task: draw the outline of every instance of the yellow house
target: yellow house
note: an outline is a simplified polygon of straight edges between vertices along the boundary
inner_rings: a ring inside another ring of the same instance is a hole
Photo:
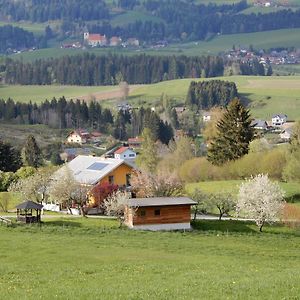
[[[134,167],[131,163],[122,159],[108,158],[88,156],[79,155],[74,159],[67,164],[67,167],[70,169],[74,176],[75,180],[79,182],[84,185],[87,185],[92,187],[106,183],[117,185],[120,187],[126,187],[130,186],[130,178],[133,171]],[[90,196],[90,204],[93,204],[93,200]]]

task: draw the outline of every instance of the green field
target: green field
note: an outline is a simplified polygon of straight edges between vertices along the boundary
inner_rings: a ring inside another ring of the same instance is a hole
[[[238,193],[239,187],[243,181],[241,180],[227,180],[225,181],[211,181],[194,183],[190,183],[186,185],[186,191],[191,193],[197,188],[204,192],[209,194],[212,193],[219,193],[223,192],[232,193],[235,195]],[[291,182],[287,183],[283,182],[279,182],[280,186],[285,192],[285,196],[288,202],[300,202],[300,184],[295,182]]]
[[[250,223],[221,221],[200,221],[195,224],[196,229],[192,232],[136,232],[117,228],[117,222],[110,220],[71,218],[53,218],[47,220],[41,228],[33,226],[9,228],[0,225],[0,294],[2,299],[184,299],[298,299],[300,292],[299,278],[300,274],[299,232],[279,226],[265,228],[265,234],[258,233],[256,226]]]
[[[144,48],[136,50],[104,48],[92,49],[85,50],[79,49],[62,49],[57,47],[37,50],[32,52],[25,52],[18,54],[11,55],[12,58],[18,59],[22,58],[25,62],[43,58],[58,57],[66,55],[72,55],[81,54],[87,52],[99,55],[111,52],[112,53],[128,55],[133,55],[139,53],[145,53],[151,55],[182,55],[182,54],[191,56],[215,54],[231,49],[233,45],[238,46],[243,46],[247,47],[251,45],[256,49],[267,49],[277,47],[300,47],[300,41],[299,37],[300,33],[300,28],[288,29],[269,31],[242,34],[222,35],[218,35],[210,40],[208,41],[197,41],[188,43],[172,44],[167,47],[158,49]]]
[[[50,100],[54,97],[59,98],[57,97],[65,96],[67,99],[83,97],[81,96],[88,97],[90,94],[106,92],[118,89],[118,86],[65,86],[57,85],[45,86],[41,85],[39,86],[33,86],[29,85],[25,86],[18,85],[12,86],[4,85],[0,85],[0,98],[6,99],[10,97],[17,101],[24,102],[29,102],[30,100],[38,103],[46,99]]]
[[[237,85],[242,98],[248,102],[253,116],[257,118],[261,118],[269,120],[274,113],[287,113],[289,120],[300,120],[300,76],[286,76],[282,77],[274,76],[270,77],[248,76],[232,76],[230,77],[224,77],[205,79],[210,80],[216,79],[234,81]],[[85,97],[87,100],[94,95],[102,99],[108,99],[113,98],[114,93],[119,90],[118,86],[105,86],[91,87],[69,86],[11,86],[5,85],[0,87],[0,97],[6,99],[10,97],[16,100],[26,102],[30,100],[37,102],[54,97],[58,97],[63,95],[67,98]],[[188,88],[191,81],[196,79],[183,79],[179,80],[166,81],[155,84],[138,86],[134,84],[134,88],[130,94],[129,101],[133,104],[138,106],[142,105],[151,106],[155,104],[163,93],[177,100],[178,103],[184,103]],[[115,101],[108,101],[104,102],[106,106],[113,106]]]
[[[280,112],[288,114],[289,119],[300,119],[300,76],[270,77],[242,76],[233,76],[231,77],[223,77],[217,78],[223,80],[234,81],[237,85],[239,91],[242,97],[249,100],[249,106],[253,115],[257,118],[271,119],[272,114]],[[145,85],[140,88],[136,88],[131,95],[133,101],[136,103],[141,100],[159,99],[162,93],[166,94],[179,100],[178,101],[183,103],[186,96],[189,84],[192,79],[183,79],[181,80],[168,81],[150,85]]]

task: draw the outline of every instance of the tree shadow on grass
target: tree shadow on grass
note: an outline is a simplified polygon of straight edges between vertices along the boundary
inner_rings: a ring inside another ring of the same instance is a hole
[[[300,193],[296,193],[298,194],[295,194],[291,196],[285,198],[286,202],[291,203],[295,203],[300,202]]]
[[[242,221],[228,220],[197,220],[192,222],[192,226],[194,230],[201,231],[215,231],[224,232],[245,233],[253,233],[258,232],[249,226],[253,226],[253,222]]]
[[[245,107],[248,107],[251,103],[252,102],[250,98],[250,96],[253,94],[251,93],[239,93],[240,99],[242,103]]]

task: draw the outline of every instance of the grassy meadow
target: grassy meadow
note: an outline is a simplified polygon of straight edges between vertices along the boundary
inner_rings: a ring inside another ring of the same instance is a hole
[[[41,49],[31,52],[25,52],[11,55],[12,58],[17,59],[23,59],[24,62],[39,59],[44,59],[52,57],[60,57],[66,55],[74,55],[88,52],[97,55],[102,55],[106,53],[111,53],[128,55],[132,55],[144,53],[151,55],[186,55],[191,56],[216,54],[231,49],[233,45],[238,46],[243,46],[247,47],[251,45],[256,49],[267,49],[277,47],[300,47],[300,42],[299,38],[300,30],[299,28],[295,28],[291,29],[286,29],[251,33],[224,35],[217,35],[213,38],[207,41],[199,41],[176,44],[171,44],[167,47],[158,49],[146,48],[131,50],[120,48],[113,48],[75,49],[61,49],[56,44],[53,48]],[[126,14],[124,15],[119,15],[115,22],[126,22]]]
[[[34,85],[36,86],[28,85],[13,85],[15,86],[7,85],[0,85],[0,94],[1,98],[6,99],[10,97],[17,101],[24,102],[28,102],[30,101],[38,103],[42,102],[46,99],[50,100],[54,97],[58,98],[64,96],[68,99],[74,98],[72,99],[83,97],[81,96],[88,97],[89,95],[115,90],[119,90],[118,86],[86,86],[54,85],[47,85],[49,86],[41,85]]]
[[[153,106],[159,99],[163,92],[173,98],[179,103],[184,103],[190,82],[193,80],[212,80],[217,79],[231,81],[235,82],[242,97],[248,104],[253,116],[257,118],[263,118],[269,120],[274,113],[287,113],[289,120],[300,120],[300,76],[286,76],[282,77],[276,76],[270,77],[248,76],[232,76],[230,77],[224,77],[205,79],[184,79],[168,81],[147,85],[134,85],[131,90],[128,101],[134,105],[139,106],[143,105]],[[27,102],[30,100],[38,102],[55,97],[65,96],[68,99],[82,98],[89,99],[95,98],[105,102],[102,103],[107,106],[115,106],[115,100],[105,101],[103,100],[115,98],[119,91],[119,86],[95,86],[91,87],[77,86],[62,86],[58,85],[46,86],[18,86],[2,85],[0,88],[0,97],[6,99],[10,97],[18,101]]]
[[[266,227],[264,234],[259,234],[254,224],[245,222],[211,221],[198,221],[194,224],[195,230],[191,232],[137,232],[118,228],[117,221],[111,220],[56,217],[47,219],[41,227],[31,226],[18,226],[11,229],[0,225],[0,294],[3,299],[158,299],[297,299],[300,293],[299,279],[300,271],[299,232],[280,226]]]
[[[236,195],[238,192],[240,184],[244,181],[241,180],[226,180],[222,181],[207,181],[194,183],[190,183],[186,185],[186,191],[191,194],[196,188],[199,189],[205,193],[214,193],[227,192]],[[284,191],[287,201],[294,202],[300,202],[300,184],[296,182],[279,182],[279,184]]]

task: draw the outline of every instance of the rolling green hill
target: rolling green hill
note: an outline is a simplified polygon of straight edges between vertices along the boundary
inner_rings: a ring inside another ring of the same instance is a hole
[[[109,52],[118,54],[131,55],[143,53],[154,55],[186,55],[191,56],[215,54],[231,49],[233,45],[238,46],[247,46],[251,45],[256,49],[267,49],[277,47],[300,47],[300,29],[286,29],[282,30],[277,30],[243,34],[219,35],[208,41],[202,41],[177,44],[171,44],[167,47],[158,49],[144,48],[136,50],[119,49],[115,48],[80,49],[69,49],[51,48],[38,50],[31,52],[25,52],[13,55],[10,57],[17,59],[22,59],[25,61],[32,61],[36,59],[44,59],[52,57],[60,57],[66,55],[75,55],[88,52],[93,53],[97,55],[101,55]]]
[[[243,100],[247,102],[249,107],[254,117],[259,118],[270,119],[271,115],[275,113],[286,113],[290,120],[300,120],[300,76],[287,76],[281,77],[277,76],[269,77],[247,76],[233,76],[231,77],[225,77],[206,79],[205,80],[221,79],[235,82]],[[37,102],[54,97],[64,96],[69,99],[79,97],[87,99],[95,98],[104,102],[102,103],[108,106],[115,105],[115,100],[104,101],[106,100],[118,97],[119,86],[100,86],[96,87],[66,86],[11,86],[5,85],[0,88],[0,94],[5,99],[9,97],[19,101],[27,101],[31,100]],[[160,99],[162,92],[173,98],[179,103],[184,103],[184,102],[190,82],[196,79],[182,79],[180,80],[167,81],[149,85],[138,85],[132,86],[128,101],[133,104],[138,106],[142,105],[151,106]]]

